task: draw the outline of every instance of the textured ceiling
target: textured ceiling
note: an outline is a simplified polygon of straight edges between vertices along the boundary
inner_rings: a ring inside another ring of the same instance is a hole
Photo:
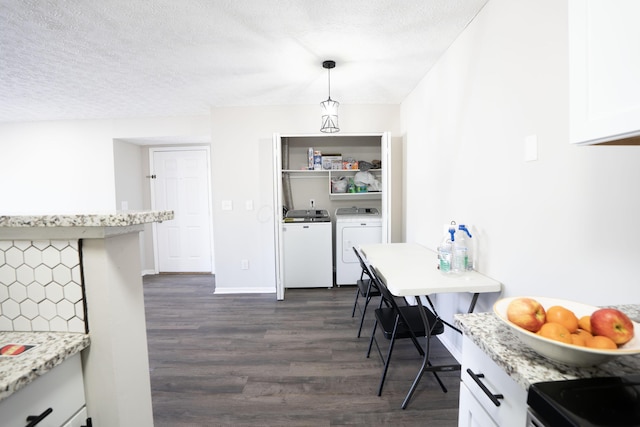
[[[313,104],[327,98],[327,72],[322,67],[322,60],[333,59],[338,64],[331,72],[331,96],[343,104],[396,104],[401,102],[488,0],[0,0],[0,121],[12,121],[208,114],[211,107],[231,106]]]

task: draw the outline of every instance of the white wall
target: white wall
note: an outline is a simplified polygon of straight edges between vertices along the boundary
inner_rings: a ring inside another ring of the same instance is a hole
[[[112,139],[109,123],[100,121],[79,121],[71,122],[61,121],[59,122],[9,123],[0,123],[0,180],[4,183],[0,188],[0,213],[7,214],[68,213],[106,211],[114,209],[115,196]]]
[[[115,205],[117,210],[143,210],[145,203],[143,195],[143,186],[145,182],[143,171],[143,149],[138,145],[120,140],[113,140],[114,162],[114,171],[116,191],[116,196]]]
[[[275,266],[274,243],[272,137],[274,133],[289,134],[319,134],[320,118],[318,105],[305,106],[230,108],[217,108],[212,110],[212,165],[214,196],[213,200],[216,273],[216,292],[245,292],[250,291],[275,292]],[[341,133],[376,132],[390,131],[395,136],[399,135],[399,105],[347,106],[341,105],[340,110]],[[230,200],[233,204],[233,211],[223,211],[220,204],[224,200]],[[243,258],[249,260],[249,270],[241,270],[240,263]],[[254,210],[246,211],[245,204],[248,199],[253,202]]]
[[[636,302],[640,301],[640,280],[638,275],[640,199],[637,186],[640,181],[640,147],[569,145],[568,62],[567,2],[552,0],[491,0],[402,105],[402,128],[406,136],[407,180],[407,240],[420,242],[435,249],[442,235],[442,225],[452,220],[472,224],[481,247],[479,270],[505,284],[503,295],[541,295],[565,298],[595,305]],[[538,161],[524,162],[524,140],[527,135],[538,135]],[[439,303],[444,313],[465,309],[469,298],[439,297]],[[476,311],[488,311],[498,295],[483,296]]]
[[[113,140],[119,138],[157,137],[179,135],[208,135],[210,131],[208,116],[184,117],[128,119],[114,120],[86,120],[0,123],[0,178],[5,184],[0,189],[0,214],[13,214],[101,212],[116,210],[114,166]]]

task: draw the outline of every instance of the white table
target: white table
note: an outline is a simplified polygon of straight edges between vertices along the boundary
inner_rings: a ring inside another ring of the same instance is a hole
[[[475,271],[466,272],[462,274],[443,274],[437,268],[438,264],[437,253],[415,243],[385,243],[379,244],[360,245],[359,249],[369,265],[377,270],[380,278],[392,294],[399,297],[414,296],[418,305],[422,306],[421,297],[439,293],[474,293],[468,312],[472,312],[478,297],[480,293],[491,292],[498,292],[502,289],[500,282],[494,280]],[[429,337],[426,337],[426,349],[422,366],[413,383],[402,405],[404,410],[423,374],[428,371],[448,371],[460,369],[460,365],[431,366],[428,359],[429,347]],[[432,305],[435,315],[444,324],[460,332],[459,330],[440,318]],[[428,321],[421,309],[425,330],[429,330]]]

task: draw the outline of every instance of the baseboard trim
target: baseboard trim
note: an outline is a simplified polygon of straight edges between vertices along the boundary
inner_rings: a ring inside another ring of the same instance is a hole
[[[451,354],[459,363],[462,363],[462,355],[460,349],[456,348],[454,344],[446,335],[447,334],[443,334],[437,336],[438,339]]]
[[[272,287],[219,287],[217,285],[214,291],[214,294],[253,294],[257,293],[264,294],[275,294],[275,289]]]

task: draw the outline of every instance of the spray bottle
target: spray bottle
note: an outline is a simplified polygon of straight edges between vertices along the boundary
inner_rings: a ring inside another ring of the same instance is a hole
[[[453,259],[453,246],[455,239],[455,221],[452,221],[449,227],[447,232],[444,237],[437,249],[438,251],[439,268],[441,272],[446,274],[451,273],[452,269]]]

